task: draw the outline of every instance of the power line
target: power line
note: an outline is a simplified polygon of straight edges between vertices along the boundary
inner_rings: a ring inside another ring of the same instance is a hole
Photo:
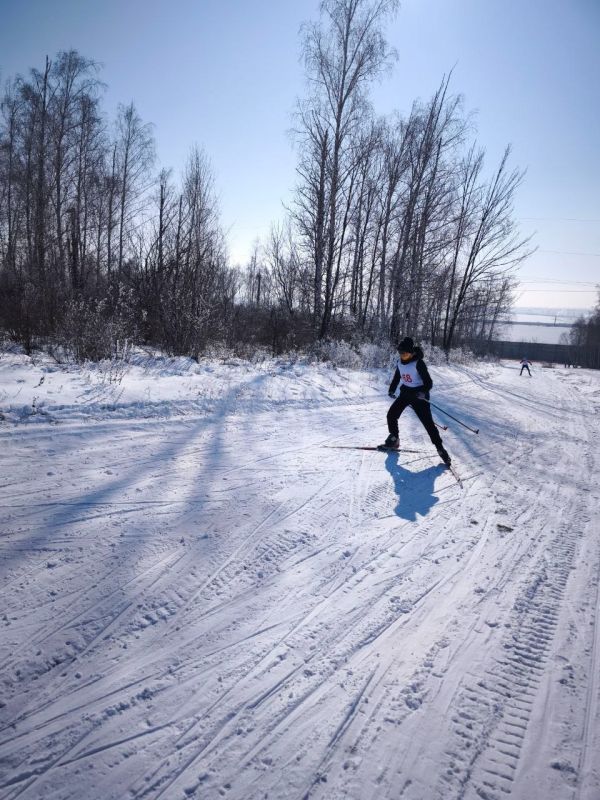
[[[524,221],[538,221],[561,222],[569,222],[592,223],[600,223],[600,219],[582,218],[563,218],[541,217],[520,217],[519,220]]]
[[[595,287],[600,283],[597,281],[565,281],[558,279],[534,278],[525,279],[518,281],[522,284],[543,283],[559,285],[583,285]]]
[[[547,250],[539,250],[536,252],[543,253],[550,253],[566,255],[585,256],[600,257],[600,253],[573,252],[571,251]]]

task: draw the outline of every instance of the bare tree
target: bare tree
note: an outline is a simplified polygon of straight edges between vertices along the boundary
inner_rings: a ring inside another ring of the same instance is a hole
[[[217,317],[224,307],[231,303],[231,293],[235,289],[227,274],[224,239],[219,219],[219,211],[214,189],[214,180],[208,157],[196,147],[192,149],[185,170],[182,193],[179,199],[168,204],[169,224],[173,226],[168,258],[164,251],[162,257],[166,267],[158,289],[162,327],[162,340],[173,352],[198,354],[203,345],[218,328]]]
[[[515,192],[523,179],[524,173],[517,170],[508,171],[509,146],[507,147],[496,172],[489,183],[477,185],[483,162],[483,154],[474,155],[472,150],[464,171],[463,192],[457,230],[455,251],[456,259],[460,259],[460,277],[449,289],[443,345],[447,353],[453,344],[454,337],[468,294],[477,283],[487,280],[492,275],[507,274],[533,252],[529,247],[530,238],[520,238],[512,217],[512,210]],[[463,218],[464,209],[470,213]]]
[[[439,195],[446,193],[443,160],[462,140],[464,125],[460,113],[460,97],[448,97],[449,76],[444,78],[431,100],[423,108],[415,103],[407,124],[407,144],[409,165],[406,174],[405,186],[395,253],[391,263],[390,288],[390,333],[392,338],[397,338],[407,323],[412,328],[418,315],[417,302],[425,241],[432,222],[433,209],[439,200]]]
[[[392,54],[381,31],[385,19],[399,6],[397,0],[323,0],[321,5],[322,23],[306,26],[303,45],[305,64],[313,90],[309,108],[301,108],[299,135],[304,148],[300,177],[305,179],[298,188],[298,214],[304,234],[310,237],[315,260],[314,301],[315,325],[320,338],[328,333],[334,305],[334,293],[338,282],[341,256],[351,202],[348,184],[356,178],[355,169],[347,169],[354,142],[357,138],[368,108],[366,93],[368,85],[391,62]],[[313,202],[311,216],[306,220],[306,199]]]
[[[470,337],[490,339],[511,300],[512,270],[529,252],[527,241],[518,237],[512,218],[512,201],[523,174],[507,169],[508,150],[492,180],[484,180],[483,155],[475,146],[465,152],[467,125],[459,98],[449,94],[449,77],[445,77],[429,102],[415,103],[409,115],[375,119],[368,94],[371,83],[394,58],[383,36],[383,26],[399,5],[397,0],[322,0],[320,21],[303,29],[303,51],[310,91],[297,108],[295,135],[298,148],[297,183],[287,221],[275,227],[245,272],[229,269],[210,162],[201,150],[193,149],[180,182],[164,169],[156,181],[151,171],[154,149],[150,126],[142,121],[133,104],[120,107],[113,133],[100,109],[101,91],[96,65],[73,50],[46,60],[45,67],[7,85],[0,113],[0,322],[29,347],[37,335],[72,335],[79,353],[99,353],[88,333],[104,319],[112,330],[142,331],[145,338],[176,352],[196,355],[211,338],[235,342],[243,331],[255,343],[270,344],[274,352],[321,337],[354,333],[395,338],[405,327],[448,348]]]
[[[279,304],[286,308],[289,314],[293,316],[296,310],[297,299],[301,289],[301,258],[294,240],[290,222],[286,225],[272,225],[265,251],[266,262],[274,283],[275,294]]]
[[[154,144],[151,125],[142,121],[133,104],[126,106],[120,106],[117,123],[117,136],[115,144],[114,157],[116,164],[116,176],[120,190],[119,205],[119,235],[117,269],[120,276],[123,264],[127,224],[140,212],[139,202],[148,188],[148,172],[154,160]]]
[[[326,217],[329,197],[327,176],[330,144],[329,130],[324,124],[322,115],[313,108],[310,103],[300,104],[298,113],[300,125],[297,135],[301,142],[301,150],[297,173],[301,181],[296,190],[292,215],[303,245],[303,249],[314,265],[312,282],[313,310],[314,324],[318,326],[323,315],[323,303],[322,292],[325,249],[325,233]]]

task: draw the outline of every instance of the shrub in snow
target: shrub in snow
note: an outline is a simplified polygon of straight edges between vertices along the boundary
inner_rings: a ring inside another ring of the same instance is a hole
[[[337,367],[341,367],[359,369],[361,365],[360,356],[356,351],[348,342],[332,340],[320,340],[313,345],[309,352],[315,359],[328,362]]]
[[[429,364],[436,366],[444,365],[448,362],[445,351],[443,349],[436,346],[428,345],[430,346],[422,345],[422,350],[423,348],[425,358]]]
[[[223,361],[231,356],[231,349],[227,347],[226,343],[222,341],[216,341],[208,343],[202,354],[203,358],[208,361]]]
[[[64,343],[51,341],[47,346],[47,350],[49,354],[54,360],[56,363],[61,365],[66,364],[71,361],[71,354],[69,349]]]
[[[450,351],[450,355],[449,359],[450,363],[457,364],[467,364],[472,363],[475,357],[472,351],[465,347],[458,347]]]
[[[105,359],[98,363],[97,374],[101,383],[108,384],[120,384],[129,367],[128,359],[125,357],[121,358]]]
[[[447,356],[445,351],[440,347],[429,345],[422,345],[426,360],[433,365],[443,365],[448,363],[465,365],[473,362],[475,355],[469,349],[462,347],[453,348]]]
[[[113,360],[126,361],[131,353],[131,344],[137,333],[134,311],[130,294],[117,288],[115,298],[111,304],[106,298],[100,300],[80,299],[72,300],[67,307],[59,336],[59,343],[63,350],[70,353],[77,362]]]
[[[388,367],[390,360],[390,347],[389,343],[384,344],[370,343],[362,343],[358,346],[358,350],[361,361],[362,368],[369,369]]]
[[[342,340],[321,340],[313,345],[308,351],[309,359],[329,362],[334,366],[359,370],[366,369],[389,368],[395,363],[395,354],[389,343],[357,342],[350,342]]]
[[[259,348],[255,349],[250,360],[254,364],[262,364],[267,361],[272,361],[272,355],[269,351],[264,348]]]

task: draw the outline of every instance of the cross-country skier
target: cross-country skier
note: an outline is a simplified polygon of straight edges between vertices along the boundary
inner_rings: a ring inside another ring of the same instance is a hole
[[[383,446],[387,448],[399,449],[399,438],[398,421],[400,416],[407,406],[411,406],[426,430],[440,457],[448,467],[451,463],[451,459],[444,447],[438,430],[432,418],[429,400],[429,393],[432,387],[433,383],[423,358],[423,352],[420,347],[415,346],[413,339],[406,336],[399,344],[397,348],[400,356],[389,390],[389,396],[395,398],[395,394],[398,384],[401,384],[400,393],[398,397],[388,410],[387,419],[389,434]]]
[[[524,369],[526,369],[530,377],[531,377],[531,372],[528,366],[532,365],[532,362],[525,358],[523,358],[520,362],[521,365],[520,376],[522,375]]]

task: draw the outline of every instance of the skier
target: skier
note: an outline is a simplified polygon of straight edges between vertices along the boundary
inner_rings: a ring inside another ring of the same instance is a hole
[[[423,352],[420,347],[415,346],[413,339],[406,336],[399,344],[397,348],[400,356],[389,390],[388,395],[396,399],[387,412],[387,421],[389,434],[382,448],[399,449],[399,438],[398,421],[400,416],[407,406],[411,406],[425,428],[441,459],[449,467],[451,463],[451,458],[443,446],[442,440],[433,420],[429,403],[429,392],[434,385],[423,358]],[[399,397],[395,398],[395,391],[400,382],[401,386]]]
[[[526,358],[522,358],[520,362],[521,365],[520,376],[522,375],[524,369],[526,369],[530,377],[531,377],[531,372],[528,366],[533,364]]]

